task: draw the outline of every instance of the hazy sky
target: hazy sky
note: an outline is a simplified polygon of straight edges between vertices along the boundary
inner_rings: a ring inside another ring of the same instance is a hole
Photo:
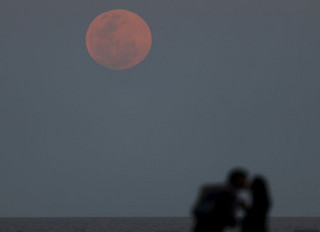
[[[320,90],[320,29],[320,0],[259,1],[255,0],[228,1],[200,0],[195,1],[179,0],[102,0],[2,0],[0,4],[1,45],[0,79],[0,143],[0,216],[188,216],[200,185],[209,182],[223,181],[228,170],[235,166],[247,167],[251,174],[262,173],[269,179],[274,205],[271,216],[320,216]],[[127,9],[141,15],[150,26],[153,37],[151,52],[141,64],[125,71],[109,70],[98,64],[89,55],[85,46],[85,34],[90,23],[100,13],[117,8]]]

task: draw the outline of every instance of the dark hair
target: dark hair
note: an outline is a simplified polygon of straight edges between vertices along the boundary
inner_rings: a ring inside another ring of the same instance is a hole
[[[268,186],[267,182],[265,178],[261,176],[256,176],[253,180],[251,186],[251,190],[252,188],[253,195],[266,195],[267,197],[268,191]]]
[[[239,179],[246,178],[247,176],[247,171],[245,169],[241,168],[236,168],[232,170],[231,170],[228,176],[228,182],[231,184],[235,184]]]
[[[268,184],[265,178],[261,176],[256,176],[253,180],[251,185],[251,189],[253,198],[254,205],[255,203],[258,208],[258,206],[262,209],[267,210],[270,208],[271,204],[271,200],[269,196]]]
[[[263,192],[263,193],[267,191],[266,180],[261,176],[256,176],[253,180],[251,186],[252,190],[255,192],[259,192],[259,193]]]

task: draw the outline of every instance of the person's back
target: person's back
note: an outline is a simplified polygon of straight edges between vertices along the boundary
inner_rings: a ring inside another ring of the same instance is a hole
[[[207,231],[214,232],[218,232],[222,231],[225,227],[230,226],[234,226],[236,223],[235,214],[236,194],[236,190],[243,187],[245,182],[246,174],[243,170],[234,170],[229,176],[227,184],[215,185],[206,185],[201,189],[198,200],[197,200],[192,212],[196,222],[194,229],[194,232],[203,232]]]

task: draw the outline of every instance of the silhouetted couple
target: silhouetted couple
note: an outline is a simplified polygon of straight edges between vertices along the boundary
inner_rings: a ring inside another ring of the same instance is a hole
[[[270,205],[266,181],[261,177],[255,177],[251,183],[247,182],[247,172],[242,169],[234,169],[229,173],[226,184],[214,185],[205,185],[201,190],[195,205],[192,210],[193,215],[195,219],[194,232],[222,232],[227,227],[233,227],[240,223],[242,232],[266,232],[266,221]],[[238,196],[238,191],[245,188],[249,189],[249,193],[252,197],[252,204],[249,206],[243,202],[239,201]],[[236,212],[240,209],[245,211],[243,220],[239,222],[236,216]]]

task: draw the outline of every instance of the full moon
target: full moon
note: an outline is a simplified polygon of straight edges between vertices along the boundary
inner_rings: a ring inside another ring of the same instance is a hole
[[[123,9],[118,9],[114,10],[108,11],[99,15],[93,20],[88,29],[86,35],[86,47],[91,57],[98,63],[110,69],[117,70],[123,70],[128,69],[138,64],[145,59],[151,49],[152,39],[150,28],[147,24],[141,17],[134,13]]]

